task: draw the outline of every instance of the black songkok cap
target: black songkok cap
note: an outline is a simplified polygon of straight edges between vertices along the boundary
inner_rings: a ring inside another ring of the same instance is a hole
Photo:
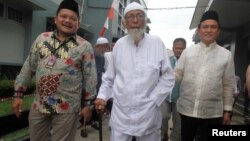
[[[217,21],[219,24],[220,22],[219,21],[219,17],[216,11],[215,11],[209,10],[211,11],[206,11],[205,14],[204,12],[200,21],[200,23],[204,21],[209,19]]]
[[[79,10],[78,3],[74,0],[63,0],[60,4],[57,10],[56,14],[58,14],[58,12],[62,9],[68,9],[74,11],[77,15],[79,18]]]

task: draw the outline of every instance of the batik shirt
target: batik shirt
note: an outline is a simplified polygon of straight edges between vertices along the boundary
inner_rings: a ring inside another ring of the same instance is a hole
[[[22,68],[20,73],[17,77],[15,83],[15,95],[20,95],[19,91],[20,92],[24,92],[34,76],[36,84],[36,88],[34,101],[31,108],[38,110],[42,113],[70,113],[79,111],[81,98],[87,99],[91,99],[95,97],[96,91],[96,70],[93,49],[90,43],[78,36],[74,35],[64,41],[59,41],[56,36],[55,32],[47,32],[39,35],[33,44],[30,52]],[[82,87],[85,91],[84,96],[82,96]]]

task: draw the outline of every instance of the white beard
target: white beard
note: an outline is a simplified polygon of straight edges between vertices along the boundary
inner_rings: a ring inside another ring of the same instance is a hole
[[[135,28],[133,29],[128,29],[128,35],[133,39],[135,43],[137,43],[142,39],[144,35],[144,30],[145,32],[144,28]]]

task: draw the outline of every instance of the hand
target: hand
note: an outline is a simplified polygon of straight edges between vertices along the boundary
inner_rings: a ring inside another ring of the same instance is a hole
[[[231,112],[224,112],[223,117],[223,124],[225,125],[229,125],[231,122]]]
[[[81,113],[84,118],[84,122],[86,123],[90,121],[92,115],[92,111],[90,107],[89,106],[85,106],[82,110]]]
[[[21,107],[23,103],[23,99],[19,98],[14,98],[12,104],[12,108],[15,114],[19,119],[20,116],[22,111]]]
[[[98,98],[97,98],[94,103],[95,103],[95,106],[98,113],[104,113],[105,109],[106,102],[105,101],[105,100]]]

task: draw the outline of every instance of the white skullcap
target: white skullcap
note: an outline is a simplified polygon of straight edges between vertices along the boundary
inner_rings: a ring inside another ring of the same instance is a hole
[[[124,12],[124,17],[129,11],[136,10],[140,10],[144,12],[145,13],[144,7],[138,3],[137,2],[133,2],[129,4],[128,4],[125,9]]]
[[[103,37],[99,37],[96,42],[96,45],[109,43],[107,39]]]

